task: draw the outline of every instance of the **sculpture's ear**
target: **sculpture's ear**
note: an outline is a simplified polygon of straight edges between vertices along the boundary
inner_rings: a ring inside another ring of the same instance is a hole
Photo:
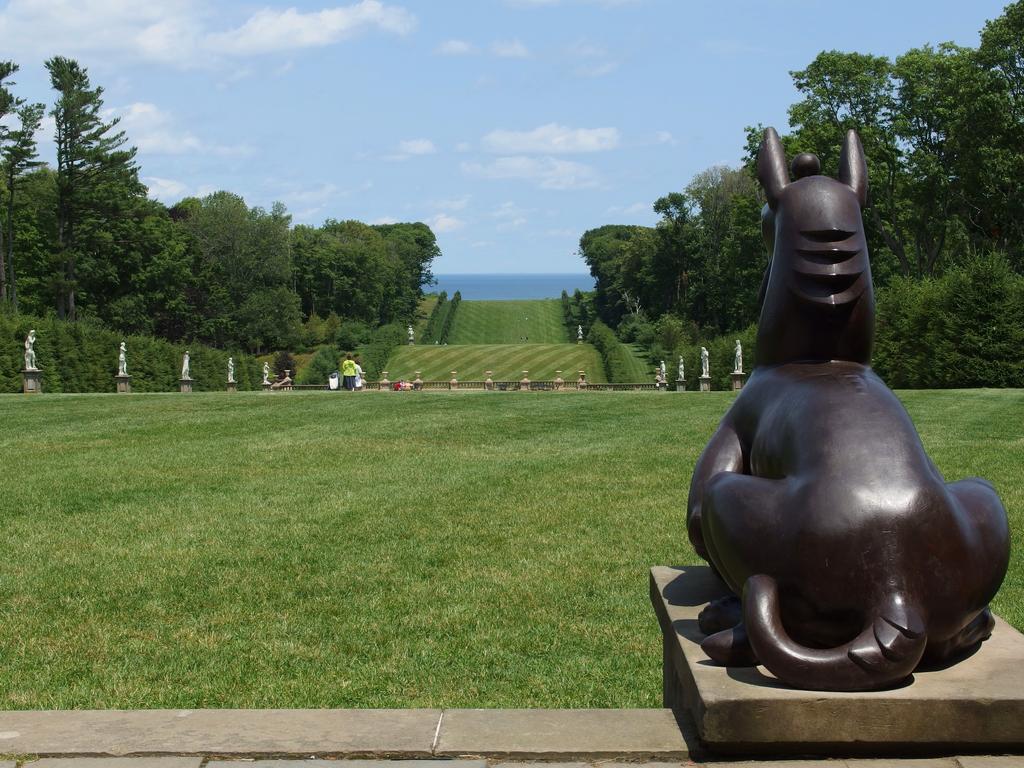
[[[861,209],[866,205],[868,184],[867,166],[861,142],[855,130],[850,129],[846,135],[840,156],[839,165],[839,180],[850,187],[855,192]]]
[[[789,182],[785,153],[778,135],[774,128],[768,127],[765,132],[758,154],[757,166],[758,178],[766,194],[769,206],[774,209],[778,201],[778,197]]]

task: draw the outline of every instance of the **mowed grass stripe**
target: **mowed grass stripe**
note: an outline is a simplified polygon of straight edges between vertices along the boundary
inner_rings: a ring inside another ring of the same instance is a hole
[[[457,310],[449,340],[450,344],[478,344],[563,343],[570,341],[564,323],[560,299],[536,300],[482,301],[462,301]]]
[[[520,380],[523,370],[528,370],[530,378],[536,380],[554,379],[556,370],[562,370],[564,378],[574,380],[579,370],[585,370],[590,381],[600,383],[606,381],[598,352],[589,344],[531,344],[451,345],[419,345],[399,347],[389,360],[387,371],[390,379],[413,379],[417,370],[424,380],[449,380],[453,369],[458,371],[458,378],[465,380],[482,380],[486,370],[492,370],[494,379]]]

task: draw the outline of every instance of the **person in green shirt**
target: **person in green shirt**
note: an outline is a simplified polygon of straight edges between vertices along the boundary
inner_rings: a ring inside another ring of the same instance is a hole
[[[343,377],[343,385],[346,390],[354,391],[355,387],[355,382],[357,369],[351,353],[347,353],[345,359],[342,364],[341,372]]]

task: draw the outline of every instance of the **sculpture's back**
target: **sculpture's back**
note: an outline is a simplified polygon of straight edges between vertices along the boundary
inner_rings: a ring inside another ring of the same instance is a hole
[[[856,133],[848,133],[841,157],[839,180],[821,176],[814,155],[797,156],[791,183],[778,135],[768,129],[757,166],[768,200],[762,223],[773,255],[766,280],[753,375],[713,436],[694,470],[688,507],[688,528],[693,544],[741,599],[711,605],[700,618],[708,637],[702,645],[714,660],[727,664],[762,663],[779,678],[798,687],[838,690],[872,689],[899,683],[922,661],[946,661],[989,636],[993,621],[986,605],[1000,585],[1008,564],[1009,542],[1006,514],[992,487],[977,478],[947,485],[924,451],[914,427],[897,399],[869,368],[874,314],[870,269],[861,215],[867,192],[867,168]]]

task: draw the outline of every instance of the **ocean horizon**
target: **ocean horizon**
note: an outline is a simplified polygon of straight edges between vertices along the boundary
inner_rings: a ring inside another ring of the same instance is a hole
[[[587,273],[522,273],[500,274],[449,273],[434,275],[437,284],[423,288],[425,292],[447,292],[449,297],[459,290],[464,300],[502,300],[559,298],[563,289],[571,295],[575,290],[592,291],[595,285],[594,277]]]

